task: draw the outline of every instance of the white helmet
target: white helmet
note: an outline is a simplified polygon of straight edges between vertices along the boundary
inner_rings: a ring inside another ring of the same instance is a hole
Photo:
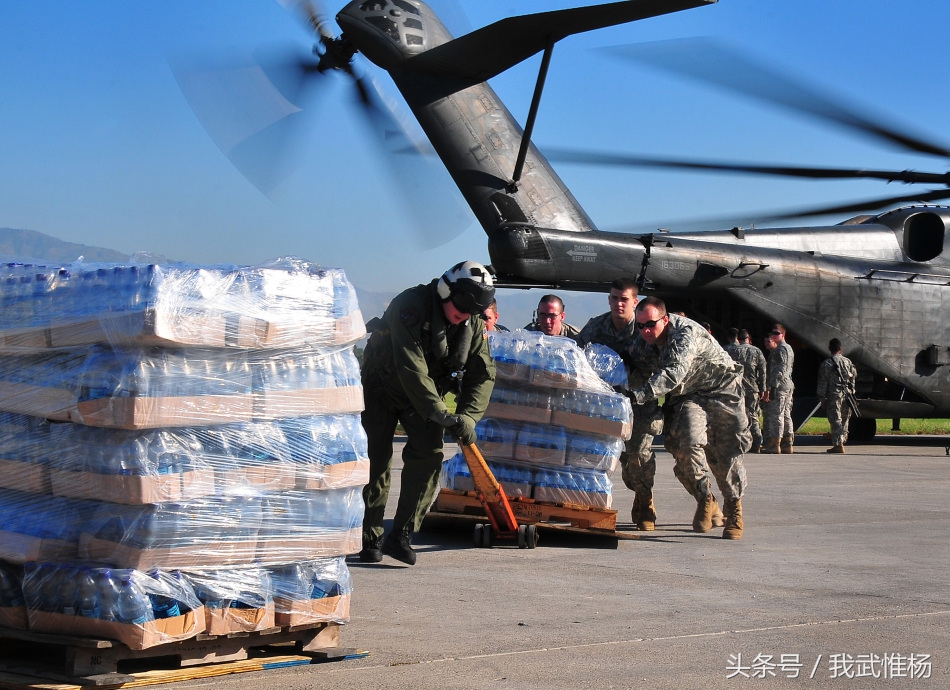
[[[493,279],[487,268],[481,264],[473,261],[466,261],[457,264],[444,273],[438,282],[437,291],[442,303],[451,300],[454,306],[461,312],[469,314],[480,314],[491,305],[494,298],[494,290]]]

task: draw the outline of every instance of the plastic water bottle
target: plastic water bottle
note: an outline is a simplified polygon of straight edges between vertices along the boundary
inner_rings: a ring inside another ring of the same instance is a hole
[[[60,570],[59,607],[60,612],[66,615],[78,615],[78,610],[77,599],[78,581],[76,569],[66,566],[62,566]]]
[[[148,595],[154,618],[158,619],[175,617],[181,615],[181,611],[179,607],[179,603],[176,599],[172,597],[154,593],[148,593]],[[163,584],[160,571],[153,569],[148,574],[154,579]]]
[[[147,598],[132,580],[130,575],[123,575],[120,580],[118,594],[115,606],[116,618],[119,622],[141,625],[155,618]]]
[[[89,618],[100,618],[102,612],[100,604],[98,588],[93,575],[88,567],[82,565],[77,574],[76,606],[78,615]]]
[[[40,566],[36,574],[39,591],[39,596],[38,607],[41,611],[54,612],[61,612],[60,599],[60,591],[62,579],[62,572],[58,566],[49,563],[45,563]]]

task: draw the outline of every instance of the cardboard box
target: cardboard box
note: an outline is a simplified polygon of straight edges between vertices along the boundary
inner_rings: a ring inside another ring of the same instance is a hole
[[[576,373],[563,373],[542,369],[531,368],[528,380],[531,385],[542,387],[549,387],[569,389],[573,389],[578,387],[578,379]]]
[[[245,564],[254,561],[257,550],[257,541],[204,543],[166,548],[143,549],[98,538],[84,532],[80,537],[78,548],[78,558],[82,560],[105,562],[120,568],[132,568],[144,571],[154,567],[186,569],[207,566]]]
[[[204,607],[205,614],[206,632],[211,635],[225,635],[237,632],[248,632],[267,629],[275,627],[275,612],[274,601],[267,602],[266,608],[244,608],[228,607],[222,608]]]
[[[534,499],[538,501],[562,504],[573,504],[602,509],[609,509],[612,502],[612,496],[608,494],[539,486],[534,489]]]
[[[233,468],[218,468],[214,471],[217,475],[219,484],[226,486],[252,486],[264,491],[274,491],[292,489],[296,486],[296,468],[294,464],[275,461],[264,465]]]
[[[483,417],[544,424],[551,424],[552,412],[549,407],[531,407],[507,404],[501,403],[497,401],[490,401],[485,413]]]
[[[630,438],[632,427],[631,423],[592,417],[558,410],[553,410],[551,417],[551,424],[562,426],[570,430],[619,438],[626,440]]]
[[[274,602],[276,610],[275,624],[281,627],[290,627],[314,623],[327,622],[345,623],[349,621],[350,611],[350,593],[317,599],[295,600],[276,597]]]
[[[254,409],[254,418],[263,420],[316,415],[351,413],[363,412],[364,406],[362,386],[345,386],[341,387],[304,389],[285,391],[267,391],[255,394]]]
[[[210,470],[197,470],[178,474],[139,476],[97,474],[89,472],[74,472],[54,469],[49,472],[54,495],[132,505],[147,504],[179,500],[185,497],[185,487],[189,488],[187,497],[192,498],[213,494],[214,490],[213,477],[209,480]]]
[[[69,561],[77,558],[77,543],[52,539],[44,539],[19,533],[0,530],[0,559],[17,564],[24,564],[31,561]]]
[[[151,621],[141,624],[129,624],[71,615],[29,610],[29,626],[32,631],[91,637],[98,637],[118,640],[133,650],[140,650],[171,642],[186,640],[206,630],[206,610],[202,607],[179,616]]]
[[[0,458],[0,487],[31,493],[49,494],[51,490],[50,472],[46,466],[40,464]]]
[[[527,383],[529,382],[530,368],[527,364],[495,361],[496,375],[498,379]]]
[[[165,397],[121,397],[103,398],[77,403],[77,413],[70,417],[69,421],[91,426],[127,429],[131,430],[152,428],[212,425],[249,421],[253,418],[254,397],[249,395],[220,395]]]
[[[288,539],[259,540],[256,556],[262,563],[285,563],[358,553],[362,547],[362,527],[355,527],[347,531],[334,531],[321,535],[294,540]]]
[[[557,466],[565,464],[566,456],[566,449],[562,447],[558,448],[543,448],[518,442],[515,446],[514,459],[534,465],[538,465]]]
[[[369,482],[369,470],[370,464],[368,458],[362,458],[354,461],[325,465],[313,464],[296,466],[296,488],[316,490],[342,488],[354,486],[363,486]]]
[[[532,498],[532,484],[516,483],[498,480],[505,492],[505,495],[510,498],[517,497]],[[453,478],[453,484],[452,489],[458,491],[475,492],[474,482],[471,477],[461,476],[457,476]]]
[[[75,413],[77,402],[77,396],[71,390],[44,387],[6,381],[0,381],[0,410],[60,421],[70,421],[70,415]]]
[[[25,606],[17,607],[0,607],[0,628],[9,628],[26,630],[29,626],[27,611]]]

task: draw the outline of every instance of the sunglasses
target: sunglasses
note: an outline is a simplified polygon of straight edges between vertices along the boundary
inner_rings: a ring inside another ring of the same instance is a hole
[[[773,330],[767,335],[772,336],[779,336],[783,334],[779,331]]]
[[[663,317],[656,320],[652,320],[644,322],[635,322],[635,326],[636,330],[642,330],[655,328],[658,323],[662,321],[667,317]]]

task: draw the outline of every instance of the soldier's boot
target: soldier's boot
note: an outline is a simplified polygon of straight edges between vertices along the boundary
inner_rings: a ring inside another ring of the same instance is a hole
[[[777,454],[781,453],[781,451],[778,438],[766,438],[760,452],[767,454]]]
[[[391,557],[408,565],[415,565],[417,556],[411,545],[411,532],[408,530],[402,530],[398,532],[391,532],[382,543],[381,549],[382,553]]]
[[[652,493],[642,497],[638,494],[635,500],[635,504],[638,511],[634,517],[634,521],[640,531],[654,531],[657,517]]]
[[[701,496],[697,501],[697,508],[692,522],[693,531],[699,533],[705,533],[711,530],[713,526],[713,517],[718,512],[719,507],[714,495],[711,492]]]
[[[843,444],[838,444],[829,449],[826,450],[826,453],[835,454],[845,454],[845,449]]]
[[[749,452],[753,454],[756,454],[761,452],[762,444],[761,442],[753,442]]]
[[[735,540],[741,539],[744,526],[741,503],[740,499],[727,499],[725,501],[725,526],[721,538]]]
[[[364,535],[362,543],[362,549],[359,553],[359,558],[362,563],[377,563],[382,561],[383,554],[381,548],[383,540],[381,536],[375,538]]]
[[[794,454],[793,445],[794,437],[790,435],[782,438],[780,449],[782,454]]]
[[[713,498],[715,505],[715,512],[712,517],[712,526],[717,528],[719,527],[723,527],[725,523],[723,512],[720,507],[716,500],[714,495],[710,494]]]
[[[631,511],[631,522],[635,525],[637,525],[639,521],[640,509],[640,503],[641,499],[640,494],[636,493],[635,492],[634,497],[633,505]]]

